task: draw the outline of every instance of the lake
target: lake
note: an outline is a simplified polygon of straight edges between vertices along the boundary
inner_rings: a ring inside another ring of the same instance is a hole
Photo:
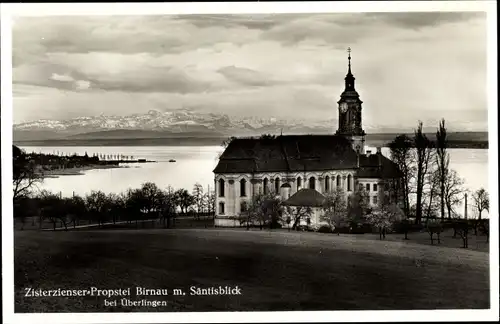
[[[46,189],[69,197],[74,193],[82,196],[93,190],[101,190],[107,193],[117,193],[125,191],[130,188],[139,188],[143,182],[153,182],[163,189],[170,185],[176,189],[183,188],[191,191],[195,183],[203,184],[205,192],[209,187],[212,191],[214,184],[214,176],[212,172],[217,163],[218,156],[223,150],[221,146],[128,146],[114,147],[110,146],[98,147],[73,147],[69,146],[53,147],[41,147],[21,146],[27,152],[52,154],[57,152],[82,155],[86,152],[90,157],[94,154],[120,154],[132,156],[136,159],[142,158],[157,161],[157,163],[125,164],[125,168],[86,170],[84,175],[67,175],[56,178],[46,178],[38,189]],[[484,186],[488,191],[488,149],[450,149],[450,168],[456,170],[465,182],[464,186],[472,191]],[[382,148],[382,154],[389,156],[389,148]],[[176,159],[174,163],[167,162],[171,159]],[[463,207],[459,207],[459,211],[463,212]],[[375,148],[368,148],[374,152]],[[469,203],[473,202],[469,198]]]

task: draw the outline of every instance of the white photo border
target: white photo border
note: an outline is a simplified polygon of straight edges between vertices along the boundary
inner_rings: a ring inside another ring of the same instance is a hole
[[[183,322],[187,323],[204,322],[361,322],[424,321],[460,321],[497,320],[499,311],[498,242],[498,142],[497,115],[498,100],[497,93],[497,26],[496,1],[393,1],[307,2],[298,2],[188,3],[72,3],[50,4],[1,4],[1,117],[2,215],[2,236],[3,254],[2,265],[3,280],[2,299],[3,315],[6,323],[166,323]],[[208,312],[174,313],[62,313],[28,314],[14,313],[13,229],[12,206],[12,158],[12,18],[18,16],[77,15],[137,15],[166,14],[206,14],[281,13],[390,12],[428,12],[432,11],[458,12],[463,11],[487,11],[487,31],[488,49],[487,64],[489,149],[488,153],[489,173],[490,177],[489,188],[491,203],[490,216],[491,228],[495,229],[490,235],[490,310],[443,310],[373,311],[294,311],[272,312]]]

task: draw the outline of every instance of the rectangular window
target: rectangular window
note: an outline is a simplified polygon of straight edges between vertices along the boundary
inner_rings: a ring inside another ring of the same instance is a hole
[[[244,179],[243,178],[240,182],[240,195],[241,197],[245,197],[246,195],[246,180]]]
[[[219,213],[220,215],[224,215],[225,211],[224,209],[225,206],[223,202],[220,202],[219,205]]]
[[[225,181],[222,179],[220,179],[219,182],[219,197],[224,197],[225,193],[224,190],[225,192]]]
[[[378,202],[378,197],[377,196],[373,196],[373,204],[377,204]]]
[[[370,185],[368,182],[366,185],[366,191],[370,191]]]
[[[378,190],[378,185],[377,184],[373,184],[373,191],[377,192]]]

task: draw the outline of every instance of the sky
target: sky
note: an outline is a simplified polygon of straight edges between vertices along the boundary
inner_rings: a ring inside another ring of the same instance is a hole
[[[191,109],[237,116],[258,116],[266,118],[299,119],[305,122],[337,119],[337,102],[344,87],[344,78],[347,71],[347,47],[352,49],[352,71],[356,78],[356,88],[363,103],[363,124],[367,127],[400,127],[414,128],[420,119],[426,126],[437,126],[439,119],[444,118],[451,129],[486,131],[487,126],[486,37],[486,13],[401,12],[397,13],[350,13],[251,15],[187,15],[18,17],[13,22],[13,108],[14,124],[41,119],[64,119],[82,116],[107,115],[126,115],[157,110]]]

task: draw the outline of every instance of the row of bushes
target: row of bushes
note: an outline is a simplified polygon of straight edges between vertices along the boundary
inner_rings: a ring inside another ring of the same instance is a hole
[[[102,224],[106,222],[116,223],[122,221],[130,222],[148,219],[162,219],[166,227],[169,227],[171,219],[180,214],[184,216],[194,216],[198,218],[214,215],[214,192],[204,193],[197,187],[196,196],[191,194],[186,189],[172,190],[161,190],[153,183],[145,183],[141,188],[127,191],[121,194],[106,194],[100,191],[93,191],[85,197],[75,196],[67,198],[45,191],[34,197],[23,196],[14,199],[14,217],[23,223],[26,218],[35,217],[52,222],[54,229],[59,221],[66,229],[68,225],[78,226],[81,222],[85,225],[95,223]]]

